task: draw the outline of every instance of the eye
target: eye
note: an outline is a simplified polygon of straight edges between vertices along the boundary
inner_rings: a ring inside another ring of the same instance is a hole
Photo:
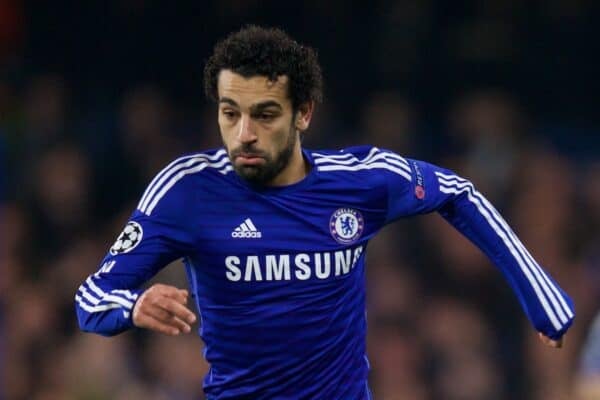
[[[267,113],[266,112],[258,114],[257,118],[262,121],[264,122],[268,122],[274,119],[276,115],[272,113]]]
[[[235,110],[229,109],[224,109],[220,112],[228,119],[233,119],[237,116],[237,112]]]

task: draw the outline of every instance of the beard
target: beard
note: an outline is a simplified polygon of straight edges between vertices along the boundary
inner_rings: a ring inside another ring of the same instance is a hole
[[[294,128],[290,128],[288,133],[287,140],[282,149],[273,156],[265,152],[255,148],[252,144],[244,145],[232,150],[227,149],[233,166],[236,173],[252,185],[257,186],[267,186],[274,178],[278,176],[281,172],[289,163],[295,147],[297,139],[297,134]],[[264,159],[263,165],[236,165],[234,161],[239,154],[250,154]]]

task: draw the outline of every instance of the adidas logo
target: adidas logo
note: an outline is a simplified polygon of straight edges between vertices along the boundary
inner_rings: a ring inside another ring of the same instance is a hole
[[[262,236],[261,232],[257,230],[250,218],[243,220],[245,221],[233,230],[231,234],[232,238],[261,238]]]

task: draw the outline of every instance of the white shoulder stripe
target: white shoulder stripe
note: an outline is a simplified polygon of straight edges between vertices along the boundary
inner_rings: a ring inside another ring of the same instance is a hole
[[[395,158],[392,154],[381,153],[377,155],[366,161],[366,163],[371,163],[378,160],[384,160],[391,164],[395,165],[403,169],[410,174],[411,170],[406,161],[402,159]]]
[[[311,154],[315,157],[320,157],[334,159],[340,159],[355,158],[353,154],[349,153],[341,154],[324,154],[316,152],[312,152]]]
[[[507,246],[532,286],[543,307],[556,329],[560,329],[562,325],[556,318],[555,310],[562,323],[566,323],[568,319],[565,314],[572,318],[573,314],[571,309],[567,306],[566,302],[541,268],[533,259],[508,225],[493,206],[480,193],[476,191],[471,183],[459,177],[436,172],[440,186],[440,190],[445,193],[459,194],[466,192],[470,201],[475,205],[494,230]],[[546,297],[551,301],[552,307],[546,302]],[[541,293],[539,285],[543,288],[544,294]]]
[[[351,155],[351,156],[343,159],[335,158],[327,156],[320,156],[314,157],[315,164],[332,163],[334,163],[340,165],[347,165],[360,162],[359,159]]]
[[[200,153],[179,158],[172,162],[166,167],[151,181],[138,204],[137,208],[141,210],[147,206],[151,199],[164,182],[168,179],[170,175],[183,168],[189,167],[195,163],[203,161],[214,161],[223,157],[226,153],[225,149],[221,149],[214,154],[210,156]]]
[[[384,152],[386,153],[383,153],[387,159],[392,159],[397,160],[404,164],[405,165],[410,168],[409,166],[409,162],[404,158],[397,154],[388,152]]]
[[[152,189],[150,189],[144,197],[140,202],[137,209],[144,210],[152,200],[156,193],[169,178],[173,174],[182,169],[191,167],[192,165],[201,163],[207,160],[201,156],[197,156],[189,159],[185,162],[176,165],[171,168],[168,172],[164,173],[158,181],[154,183]]]
[[[153,197],[151,203],[146,206],[148,207],[140,208],[140,211],[144,212],[146,215],[150,215],[160,200],[166,193],[169,189],[175,185],[175,183],[187,175],[199,172],[208,167],[216,168],[220,168],[229,162],[229,158],[224,156],[220,161],[213,163],[204,162],[191,168],[185,169],[180,171],[176,174],[171,176],[171,178],[167,184],[163,186],[161,190]]]
[[[148,186],[141,199],[138,205],[139,209],[146,200],[153,188],[160,179],[166,174],[170,171],[170,169],[176,165],[192,158],[194,158],[198,155],[190,155],[181,157],[173,161],[160,171],[153,179]]]
[[[367,164],[359,164],[351,166],[343,165],[324,165],[316,167],[320,171],[356,171],[368,169],[385,169],[393,172],[397,174],[402,176],[409,181],[411,181],[411,175],[404,170],[393,166],[387,163],[381,162],[374,162]]]
[[[341,164],[348,164],[354,162],[358,162],[367,160],[379,151],[378,147],[373,147],[369,152],[366,157],[359,161],[359,160],[354,154],[350,153],[339,155],[328,155],[317,153],[312,153],[315,157],[315,162],[318,163],[320,159],[323,162],[333,162]]]
[[[377,156],[383,155],[386,159],[392,159],[400,161],[402,163],[408,167],[410,172],[409,164],[407,160],[399,155],[390,151],[383,151],[376,147],[374,147],[369,153],[367,157],[360,161],[367,162],[368,162],[373,158]]]
[[[227,174],[234,169],[232,165],[230,164],[229,164],[225,166],[225,167],[218,170],[221,174],[225,175]]]
[[[361,159],[356,158],[353,154],[348,154],[341,156],[331,156],[318,153],[313,153],[316,166],[317,165],[331,164],[340,165],[370,164],[376,161],[383,161],[403,169],[409,174],[411,174],[411,170],[407,160],[400,156],[392,152],[382,151],[375,147],[372,148],[367,156]]]
[[[412,172],[406,160],[398,155],[390,152],[380,150],[376,147],[373,147],[367,156],[360,160],[351,154],[344,155],[343,158],[340,156],[329,156],[313,152],[315,163],[320,171],[329,171],[336,170],[330,167],[334,166],[340,166],[355,167],[359,165],[376,165],[379,167],[383,164],[389,164],[389,170],[397,173],[410,181]],[[371,169],[364,167],[356,168],[341,168],[337,170],[356,171],[362,169]],[[398,168],[404,170],[404,172],[397,172]]]

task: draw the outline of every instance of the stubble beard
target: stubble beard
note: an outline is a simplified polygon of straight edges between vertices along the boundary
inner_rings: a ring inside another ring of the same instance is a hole
[[[292,126],[288,133],[287,141],[285,145],[274,157],[264,152],[255,149],[252,145],[242,146],[236,149],[232,150],[227,149],[234,169],[237,174],[253,186],[268,186],[283,170],[290,162],[297,140],[297,135],[295,130]],[[237,165],[234,163],[236,156],[241,153],[245,153],[256,154],[264,159],[263,165]]]

